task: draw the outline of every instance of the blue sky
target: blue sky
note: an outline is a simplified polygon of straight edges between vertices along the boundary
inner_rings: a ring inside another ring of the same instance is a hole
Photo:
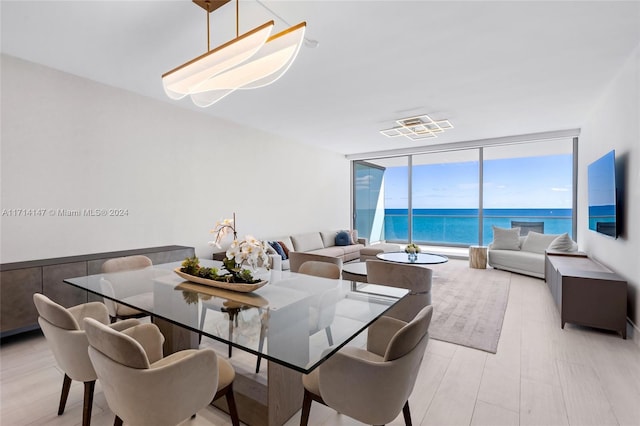
[[[486,160],[484,164],[484,208],[572,208],[572,155],[562,155]],[[413,208],[478,208],[478,162],[453,163],[415,166],[413,170]],[[394,167],[385,169],[385,208],[407,208],[407,167]]]

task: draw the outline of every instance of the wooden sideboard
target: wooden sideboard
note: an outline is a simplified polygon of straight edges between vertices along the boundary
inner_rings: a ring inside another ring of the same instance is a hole
[[[560,313],[562,329],[567,322],[587,326],[617,331],[626,339],[627,287],[627,282],[615,273],[599,263],[589,258],[584,254],[571,255],[547,253],[545,257],[545,279]]]
[[[135,255],[144,255],[150,258],[154,264],[180,261],[195,254],[195,248],[186,246],[173,245],[165,246],[64,257],[0,264],[0,338],[39,328],[37,321],[38,315],[32,299],[34,292],[43,293],[56,302],[67,307],[90,301],[103,301],[101,298],[73,286],[63,283],[63,279],[100,273],[102,264],[110,258]]]

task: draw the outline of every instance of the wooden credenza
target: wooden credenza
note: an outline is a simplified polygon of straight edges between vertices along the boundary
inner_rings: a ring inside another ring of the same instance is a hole
[[[545,257],[545,278],[561,317],[561,328],[568,322],[575,324],[617,331],[626,340],[627,286],[627,282],[614,272],[583,254],[563,254],[547,253]]]
[[[83,290],[64,283],[62,279],[101,273],[102,263],[111,258],[141,254],[149,257],[154,264],[180,261],[189,256],[193,256],[195,251],[193,247],[174,245],[157,247],[55,258],[0,264],[0,338],[39,328],[37,321],[38,315],[32,299],[35,292],[43,293],[56,302],[66,307],[72,306],[90,301],[102,301],[102,299]]]

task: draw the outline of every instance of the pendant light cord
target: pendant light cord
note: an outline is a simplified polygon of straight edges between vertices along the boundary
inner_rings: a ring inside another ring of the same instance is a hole
[[[206,12],[207,20],[207,52],[210,51],[210,13],[208,9],[209,5],[207,2],[207,8]]]
[[[282,22],[289,27],[291,27],[291,25],[283,18],[271,9],[265,5],[262,1],[258,0],[255,0],[256,2],[257,3]],[[318,40],[310,39],[304,36],[304,42],[306,46],[312,48],[316,48],[319,44]]]

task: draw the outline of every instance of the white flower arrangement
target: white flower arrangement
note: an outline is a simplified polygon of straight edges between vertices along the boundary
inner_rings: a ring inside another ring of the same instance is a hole
[[[214,241],[210,241],[209,245],[215,246],[221,249],[221,243],[229,234],[233,234],[233,240],[226,252],[226,258],[224,262],[225,268],[232,272],[241,268],[241,265],[245,264],[255,270],[261,264],[267,266],[269,259],[267,253],[267,249],[266,242],[261,241],[248,234],[243,241],[237,239],[235,212],[232,219],[226,219],[217,221],[214,228],[209,232],[216,235]]]
[[[238,266],[245,263],[255,270],[262,262],[262,265],[267,265],[269,260],[267,253],[266,243],[257,239],[251,235],[247,235],[244,240],[239,241],[235,238],[226,252],[227,259],[233,259]]]
[[[226,219],[217,221],[214,227],[209,233],[216,234],[214,241],[209,241],[208,244],[212,246],[216,246],[217,248],[221,248],[220,244],[225,238],[229,233],[233,233],[234,240],[238,239],[237,238],[237,234],[235,228],[235,212],[233,215],[233,219]]]

